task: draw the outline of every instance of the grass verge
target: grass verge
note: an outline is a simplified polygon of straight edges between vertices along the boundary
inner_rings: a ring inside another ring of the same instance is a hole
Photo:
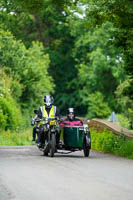
[[[124,157],[133,159],[133,140],[129,140],[125,138],[122,134],[118,136],[113,134],[114,133],[110,132],[106,131],[106,130],[102,132],[98,132],[94,130],[90,130],[91,134],[92,149],[93,149],[107,153],[112,153],[116,155],[122,156]]]
[[[32,145],[35,143],[33,142],[32,141],[32,129],[28,129],[23,132],[18,133],[14,132],[9,131],[11,130],[5,131],[0,131],[0,145],[16,146],[27,145]]]

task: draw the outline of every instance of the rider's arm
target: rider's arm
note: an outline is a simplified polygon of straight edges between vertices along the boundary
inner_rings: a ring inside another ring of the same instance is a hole
[[[82,126],[83,124],[83,123],[80,119],[76,118],[73,120],[75,121],[77,126]]]
[[[68,120],[69,119],[64,119],[64,120],[60,122],[60,126],[70,125],[70,124]]]
[[[37,116],[36,114],[34,118],[32,118],[31,125],[34,126],[35,125],[35,121],[37,117]]]
[[[39,108],[39,112],[37,117],[42,118],[42,113],[41,108]]]

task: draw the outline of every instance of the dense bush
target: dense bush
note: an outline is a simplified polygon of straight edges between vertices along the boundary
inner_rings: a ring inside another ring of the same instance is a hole
[[[123,156],[129,158],[133,158],[133,140],[129,140],[125,139],[125,138],[122,134],[118,136],[113,134],[112,132],[107,132],[106,130],[103,132],[98,132],[94,130],[91,130],[91,134],[92,148],[93,149],[104,152],[109,153],[113,153],[117,155]]]
[[[10,77],[8,77],[1,69],[0,71],[1,80],[0,89],[0,129],[6,130],[9,129],[17,131],[24,127],[24,121],[22,117],[21,109],[20,109],[19,105],[13,97],[12,94],[10,87],[11,89],[11,85],[13,81]]]
[[[0,97],[0,105],[1,115],[0,120],[1,128],[5,129],[5,130],[9,129],[18,131],[19,129],[23,127],[24,123],[20,109],[18,108],[15,102],[11,96],[9,96],[5,98],[4,97]]]

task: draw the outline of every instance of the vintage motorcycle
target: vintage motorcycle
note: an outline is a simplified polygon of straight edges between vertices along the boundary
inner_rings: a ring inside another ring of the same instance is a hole
[[[43,151],[44,155],[46,156],[50,155],[50,157],[54,157],[54,153],[56,152],[57,140],[58,137],[57,134],[59,135],[59,126],[58,119],[56,118],[45,118],[41,119],[38,119],[37,124],[38,122],[38,140],[37,145],[40,150]]]

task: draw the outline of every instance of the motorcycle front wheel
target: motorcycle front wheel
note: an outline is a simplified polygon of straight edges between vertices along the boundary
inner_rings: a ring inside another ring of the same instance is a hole
[[[47,140],[45,140],[45,144],[44,148],[43,153],[44,156],[48,156],[49,148],[49,144]]]
[[[53,134],[51,135],[50,148],[50,152],[49,150],[50,157],[54,157],[55,150],[56,146],[56,138],[55,134]]]

